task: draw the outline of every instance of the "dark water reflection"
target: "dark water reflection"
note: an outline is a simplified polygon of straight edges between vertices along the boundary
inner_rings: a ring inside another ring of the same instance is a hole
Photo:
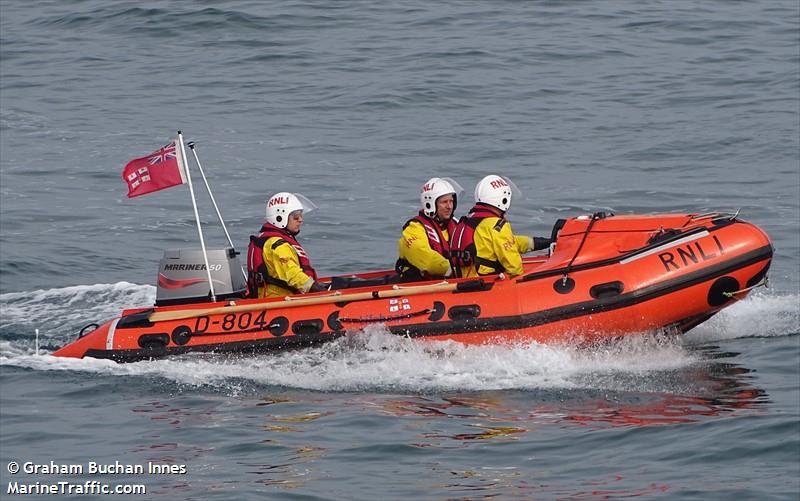
[[[683,372],[666,375],[679,392],[602,391],[585,389],[535,392],[493,392],[437,398],[422,396],[382,401],[382,411],[398,417],[420,417],[428,419],[477,420],[493,424],[486,425],[470,423],[465,425],[485,430],[481,432],[459,433],[446,435],[426,434],[424,438],[447,438],[466,441],[478,439],[520,439],[515,434],[524,433],[528,427],[572,425],[597,428],[625,426],[631,427],[658,426],[700,422],[714,417],[731,417],[762,412],[771,401],[764,389],[753,386],[750,370],[737,364],[710,361],[702,366]],[[429,441],[420,446],[431,446],[435,442]]]
[[[419,498],[425,492],[429,499],[600,499],[613,497],[670,495],[688,488],[686,480],[676,480],[692,469],[706,470],[712,462],[700,454],[717,454],[724,458],[740,457],[742,449],[756,452],[764,434],[773,428],[790,426],[776,417],[774,400],[762,387],[762,379],[732,350],[705,345],[687,348],[691,362],[670,370],[607,369],[603,372],[579,374],[572,387],[557,386],[522,389],[398,393],[379,390],[348,392],[312,391],[260,384],[246,378],[227,378],[222,386],[197,387],[177,385],[167,379],[139,374],[128,377],[100,374],[94,386],[106,389],[102,405],[96,405],[90,393],[73,391],[53,433],[36,437],[12,432],[24,421],[47,407],[49,392],[32,401],[14,381],[51,385],[50,392],[67,394],[75,376],[51,378],[50,373],[11,368],[4,370],[4,428],[3,447],[13,455],[43,456],[59,450],[57,461],[93,461],[187,465],[187,475],[159,475],[136,479],[148,484],[148,493],[230,499],[233,494],[291,496],[301,493],[315,499]],[[145,371],[148,366],[127,365],[113,370]],[[685,443],[693,443],[692,455],[686,453]],[[224,371],[225,362],[211,367]],[[183,361],[186,371],[195,361]],[[153,366],[164,370],[174,363]],[[788,440],[786,455],[795,444]]]
[[[324,497],[326,483],[346,482],[357,471],[364,476],[398,474],[398,478],[388,479],[390,492],[401,492],[404,485],[414,485],[413,492],[431,492],[441,499],[530,499],[535,497],[577,499],[650,496],[669,492],[673,487],[664,481],[643,482],[640,474],[631,482],[629,471],[640,468],[634,457],[621,456],[610,469],[607,465],[581,466],[581,441],[590,451],[635,439],[643,430],[698,425],[722,419],[754,418],[763,415],[771,402],[768,394],[757,386],[753,371],[735,362],[736,354],[708,346],[697,349],[703,359],[689,368],[638,375],[607,375],[600,381],[606,389],[595,387],[560,389],[486,391],[437,395],[397,395],[378,393],[337,394],[281,390],[255,397],[210,396],[147,401],[130,409],[133,413],[152,422],[152,433],[129,452],[153,462],[215,464],[220,457],[228,458],[227,465],[192,475],[191,491],[204,484],[213,492],[229,492],[233,484],[258,485],[267,492],[318,492]],[[563,481],[555,472],[571,461],[572,481]],[[667,455],[680,453],[669,438],[661,446]],[[221,469],[236,482],[217,483]],[[646,379],[645,387],[661,386],[657,392],[644,389],[633,380]],[[165,492],[172,488],[190,488],[180,482],[159,487]],[[507,453],[517,458],[509,462]]]

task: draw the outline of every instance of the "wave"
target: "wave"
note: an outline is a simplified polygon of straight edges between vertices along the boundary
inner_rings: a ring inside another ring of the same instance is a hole
[[[47,28],[115,31],[119,35],[139,36],[143,33],[161,38],[171,37],[178,33],[197,30],[216,30],[225,29],[231,33],[240,33],[247,30],[259,33],[291,28],[302,29],[307,28],[309,24],[320,25],[337,21],[334,17],[320,14],[318,9],[289,9],[285,11],[278,11],[255,4],[245,9],[198,7],[187,4],[186,8],[175,9],[174,5],[162,2],[162,6],[144,7],[128,7],[124,5],[110,4],[98,8],[85,10],[71,9],[68,13],[54,12],[33,19],[25,23],[30,26]]]
[[[84,285],[0,294],[0,310],[2,314],[0,321],[0,330],[5,338],[23,338],[33,339],[33,334],[38,327],[44,340],[51,339],[55,341],[69,339],[81,327],[90,322],[99,323],[118,314],[121,309],[137,307],[154,303],[156,288],[149,285],[138,285],[126,282],[120,282],[113,284]]]
[[[181,385],[196,387],[206,386],[228,390],[246,386],[275,386],[323,391],[360,391],[369,390],[426,392],[430,391],[608,387],[615,390],[614,374],[658,372],[691,365],[700,359],[697,355],[684,349],[676,340],[645,337],[632,338],[613,346],[591,350],[569,347],[532,344],[521,346],[468,346],[453,342],[423,342],[395,336],[380,327],[371,327],[317,347],[258,356],[194,355],[162,360],[120,364],[108,360],[86,359],[68,359],[32,354],[29,349],[7,341],[0,343],[0,365],[9,365],[43,371],[78,371],[111,376],[153,376],[165,378]]]
[[[695,343],[711,342],[741,338],[758,337],[776,337],[800,334],[800,295],[794,294],[781,295],[767,292],[757,292],[723,310],[709,320],[687,333],[685,337],[688,342]]]
[[[362,391],[367,390],[420,392],[458,390],[540,389],[656,389],[667,382],[658,375],[704,363],[702,351],[694,349],[693,345],[738,338],[797,335],[800,331],[800,314],[797,295],[757,294],[737,303],[683,337],[639,336],[627,338],[618,343],[588,348],[569,346],[531,344],[516,346],[468,346],[453,342],[430,342],[398,337],[377,325],[317,347],[256,356],[188,355],[163,360],[121,364],[106,360],[57,358],[47,354],[76,333],[65,331],[65,324],[83,325],[87,320],[97,320],[115,315],[123,308],[152,304],[155,294],[153,286],[120,282],[24,292],[0,294],[0,306],[3,312],[0,364],[44,371],[77,371],[113,376],[159,377],[192,387],[213,387],[236,392],[236,388],[274,386],[325,391]],[[41,356],[35,353],[35,328],[41,329]]]

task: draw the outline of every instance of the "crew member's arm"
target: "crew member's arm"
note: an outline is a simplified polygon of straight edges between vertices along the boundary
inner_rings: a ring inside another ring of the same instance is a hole
[[[541,237],[523,236],[515,236],[517,247],[520,253],[524,253],[534,251],[543,250],[548,248],[553,241],[549,238]]]
[[[524,247],[519,247],[523,240],[514,236],[511,227],[510,223],[506,223],[498,230],[492,227],[492,231],[497,232],[493,239],[494,249],[497,259],[503,266],[506,274],[510,276],[520,275],[523,271],[521,254],[521,248],[527,249],[528,243],[527,237],[524,237]]]
[[[434,276],[445,276],[450,268],[450,263],[442,255],[435,251],[429,246],[427,234],[423,225],[416,221],[411,221],[403,231],[401,238],[398,242],[398,248],[400,257],[405,259],[415,267],[421,271]]]
[[[521,235],[515,235],[514,237],[515,243],[517,250],[520,254],[532,251],[534,245],[532,237]]]

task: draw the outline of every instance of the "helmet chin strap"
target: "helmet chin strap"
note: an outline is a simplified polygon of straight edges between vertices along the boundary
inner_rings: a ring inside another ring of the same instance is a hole
[[[447,227],[448,221],[452,218],[445,219],[439,218],[438,214],[434,214],[433,220],[439,225],[441,229],[446,229]]]

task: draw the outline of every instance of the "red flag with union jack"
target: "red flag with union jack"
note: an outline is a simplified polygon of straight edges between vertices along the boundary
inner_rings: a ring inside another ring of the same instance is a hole
[[[186,183],[186,165],[177,139],[158,150],[146,156],[132,160],[125,166],[122,175],[128,186],[128,197],[130,198]]]

